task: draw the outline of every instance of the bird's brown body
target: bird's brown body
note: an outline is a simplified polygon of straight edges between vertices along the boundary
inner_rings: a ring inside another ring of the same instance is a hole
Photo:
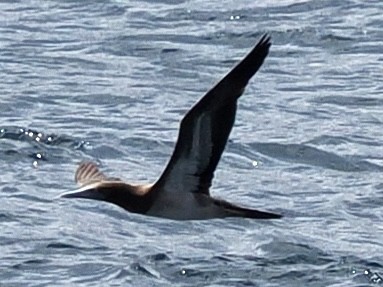
[[[265,219],[280,218],[281,216],[277,214],[239,207],[228,202],[211,197],[209,191],[215,171],[234,123],[238,99],[242,94],[248,82],[261,66],[268,53],[270,45],[270,37],[264,36],[248,55],[236,66],[199,101],[187,113],[181,121],[178,139],[172,156],[162,175],[154,184],[142,185],[132,185],[115,178],[109,178],[99,171],[98,167],[94,163],[84,162],[78,167],[75,178],[81,187],[74,191],[63,194],[63,197],[89,198],[113,203],[131,212],[178,220],[195,220],[230,217],[243,217]]]

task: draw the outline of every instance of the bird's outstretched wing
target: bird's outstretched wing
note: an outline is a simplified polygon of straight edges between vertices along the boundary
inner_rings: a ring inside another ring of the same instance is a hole
[[[181,121],[177,142],[170,160],[163,173],[154,186],[167,192],[189,192],[209,194],[209,191],[216,167],[220,159],[234,123],[237,105],[237,100],[243,93],[248,82],[261,66],[269,51],[271,45],[269,36],[264,35],[258,43],[246,57],[241,61],[220,81],[197,102]]]

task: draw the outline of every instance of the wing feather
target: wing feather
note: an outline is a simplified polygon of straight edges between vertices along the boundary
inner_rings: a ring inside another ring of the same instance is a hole
[[[106,180],[108,179],[98,168],[96,164],[92,162],[82,162],[78,167],[75,174],[75,180],[80,186],[84,186],[94,182]]]

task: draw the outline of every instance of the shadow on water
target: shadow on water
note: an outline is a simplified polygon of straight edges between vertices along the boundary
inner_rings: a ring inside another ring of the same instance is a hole
[[[374,171],[379,172],[383,171],[383,167],[363,160],[359,160],[356,156],[348,156],[346,157],[337,155],[337,154],[321,150],[314,147],[303,144],[290,144],[268,143],[253,143],[248,145],[253,149],[262,154],[282,161],[298,163],[330,169],[347,172]]]

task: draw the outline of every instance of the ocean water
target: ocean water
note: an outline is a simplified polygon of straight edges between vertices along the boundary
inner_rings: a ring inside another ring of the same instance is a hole
[[[337,286],[381,286],[383,282],[383,83],[383,1],[301,1],[287,0],[137,1],[30,1],[0,1],[0,4],[0,256],[0,286]],[[75,188],[74,173],[79,162],[85,159],[97,162],[106,173],[132,181],[153,182],[160,175],[172,152],[180,120],[186,111],[239,60],[248,52],[264,33],[271,35],[273,45],[263,66],[250,82],[239,104],[236,123],[214,178],[213,195],[244,206],[283,213],[282,220],[264,221],[239,218],[180,222],[131,214],[113,205],[96,201],[59,199],[59,193]]]

